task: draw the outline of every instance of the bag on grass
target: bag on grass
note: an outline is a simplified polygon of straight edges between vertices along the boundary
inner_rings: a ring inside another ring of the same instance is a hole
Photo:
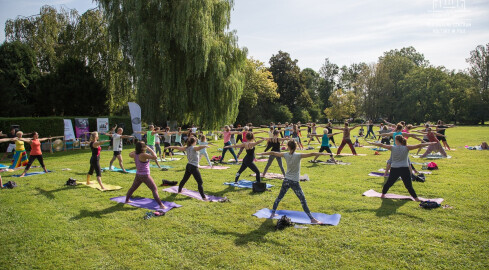
[[[178,182],[176,181],[171,181],[163,179],[162,182],[162,186],[174,186],[178,184]]]
[[[438,202],[430,201],[424,201],[420,203],[420,207],[427,209],[431,209],[440,207],[440,204],[436,203]]]
[[[17,186],[16,182],[12,181],[8,181],[5,185],[6,188],[12,189],[16,187],[17,187]]]
[[[292,220],[285,215],[278,220],[276,227],[276,230],[282,230],[286,228],[287,227],[293,226],[294,224],[294,223],[290,221]]]
[[[428,162],[427,169],[430,170],[437,170],[438,168],[437,164],[434,162],[430,162],[429,164]]]
[[[260,182],[253,182],[252,187],[253,192],[264,192],[266,189],[266,183]]]
[[[77,185],[76,180],[77,179],[69,178],[66,183],[66,185],[71,186],[75,186]]]

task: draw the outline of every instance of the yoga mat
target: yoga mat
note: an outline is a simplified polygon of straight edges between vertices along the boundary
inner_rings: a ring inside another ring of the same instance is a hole
[[[181,193],[179,193],[180,194],[202,201],[204,201],[203,200],[199,192],[190,190],[183,188]],[[209,201],[214,202],[219,202],[226,201],[229,200],[225,197],[221,197],[210,195],[205,194],[206,197]],[[162,190],[170,193],[174,193],[178,194],[178,185],[168,188]]]
[[[355,156],[351,153],[340,153],[339,155],[335,155],[338,156]],[[357,154],[357,156],[367,156],[367,154]]]
[[[172,159],[168,158],[164,158],[166,159],[158,159],[158,161],[166,162],[177,161],[183,159],[181,158],[170,158]]]
[[[153,199],[145,198],[131,198],[132,202],[128,203],[130,205],[135,207],[148,209],[151,210],[159,210],[160,208],[159,204]],[[163,204],[169,208],[165,209],[161,209],[165,213],[169,211],[174,208],[178,208],[183,206],[179,205],[173,202],[170,202],[162,201]],[[109,199],[111,200],[119,203],[123,203],[125,202],[126,196],[119,196],[121,197],[116,197]]]
[[[282,174],[274,173],[266,173],[264,177],[268,179],[280,179],[280,180],[284,179],[284,176]],[[308,175],[306,174],[301,176],[300,177],[300,181],[308,181],[310,180]],[[254,177],[257,175],[254,173],[249,175]]]
[[[385,197],[386,198],[390,199],[394,199],[414,200],[411,196],[399,195],[395,194],[391,194],[387,193]],[[375,191],[376,190],[371,189],[363,193],[362,195],[368,197],[380,197],[382,194]],[[421,200],[425,201],[429,200],[430,201],[434,201],[440,204],[442,203],[444,199],[442,198],[430,199],[419,197],[417,197]]]
[[[378,177],[384,177],[384,173],[382,172],[371,172],[367,175],[371,176]],[[389,175],[388,173],[386,177],[390,176]]]
[[[292,222],[296,223],[305,224],[312,224],[310,219],[305,212],[296,211],[288,210],[279,210],[276,212],[277,216],[273,217],[273,219],[280,219],[284,215],[290,218]],[[339,214],[328,215],[323,213],[311,213],[313,217],[326,225],[331,225],[335,226],[338,225],[341,217],[341,215]],[[271,214],[271,210],[266,208],[265,208],[258,211],[253,215],[259,218],[269,218]]]
[[[419,171],[419,173],[426,174],[432,174],[432,172],[430,171]],[[385,169],[383,168],[382,168],[377,171],[384,172],[385,172]]]
[[[200,169],[208,169],[221,170],[228,169],[231,167],[221,166],[199,166]]]
[[[174,167],[166,165],[165,165],[161,165],[159,166],[163,169],[170,169]],[[150,164],[150,167],[153,168],[160,168],[155,164]]]
[[[481,146],[466,146],[464,147],[468,150],[488,150],[486,149],[482,149]],[[451,149],[454,150],[456,149]]]
[[[32,176],[37,175],[45,174],[45,172],[43,171],[39,171],[41,172],[30,172],[26,173],[24,177]],[[12,177],[20,177],[20,175],[12,175]],[[49,170],[48,169],[48,173],[54,172]]]
[[[423,158],[428,159],[443,159],[446,157],[444,157],[441,155],[436,155],[430,154]],[[411,155],[415,158],[422,158],[421,155]],[[447,155],[446,159],[450,159],[452,157],[448,155]]]
[[[252,181],[244,180],[239,180],[237,184],[233,182],[226,182],[223,184],[228,185],[241,188],[252,188]],[[267,189],[271,188],[273,185],[267,183],[266,186]]]
[[[383,151],[388,151],[388,149],[382,148],[370,148],[371,150],[385,152]]]
[[[316,163],[327,165],[351,165],[351,163],[348,163],[339,161],[338,160],[336,164],[331,162],[322,161],[320,160],[315,160],[318,162],[315,162]],[[314,162],[311,161],[313,160],[310,160],[309,162],[314,164]]]
[[[4,169],[10,167],[2,164],[1,164],[0,165],[0,169]]]
[[[123,172],[123,170],[119,168],[115,167],[112,167],[112,170],[109,169],[109,167],[105,167],[101,169],[104,171],[121,172]],[[133,170],[126,169],[126,172],[129,173],[135,174],[138,171],[135,169],[131,169]]]
[[[101,191],[109,191],[118,190],[122,189],[122,187],[108,184],[103,183],[105,190],[102,190],[98,182],[90,182],[90,183],[88,186],[84,181],[82,182],[78,182],[77,184],[85,185],[86,186],[97,189]]]
[[[174,155],[186,155],[182,152],[176,152],[174,153],[172,154]]]

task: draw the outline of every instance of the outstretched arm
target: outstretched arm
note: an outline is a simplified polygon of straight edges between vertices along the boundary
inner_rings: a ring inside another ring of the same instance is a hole
[[[368,144],[369,142],[369,144],[384,148],[391,150],[392,148],[392,146],[391,145],[387,145],[380,143],[371,142],[367,141]]]
[[[272,152],[265,152],[256,154],[259,155],[272,155],[278,157],[283,157],[284,155],[285,154],[280,152],[276,152],[270,151]]]
[[[102,141],[98,141],[93,143],[93,146],[94,148],[99,146],[105,143],[110,142],[110,140],[104,140]]]
[[[199,151],[205,148],[209,148],[209,146],[207,145],[201,145],[203,146],[194,147],[195,152],[196,151]]]
[[[409,145],[406,147],[410,150],[416,149],[427,146],[438,143],[436,142],[426,142],[428,143],[423,143],[415,145]]]
[[[301,153],[301,158],[304,158],[314,156],[329,155],[330,155],[329,153],[325,152],[323,153],[316,152],[312,153]]]

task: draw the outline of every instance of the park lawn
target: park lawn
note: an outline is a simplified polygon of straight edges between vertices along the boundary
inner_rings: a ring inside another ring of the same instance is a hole
[[[209,203],[167,193],[159,187],[160,198],[184,205],[168,212],[166,216],[143,220],[146,210],[112,202],[109,198],[125,195],[135,175],[104,171],[102,178],[103,183],[122,186],[123,190],[103,192],[85,186],[69,187],[64,185],[69,176],[84,182],[90,156],[88,149],[44,155],[47,166],[53,173],[19,179],[8,177],[21,172],[2,173],[4,183],[10,180],[16,181],[20,187],[10,190],[0,190],[0,269],[293,269],[325,269],[334,268],[357,269],[478,269],[489,268],[489,202],[488,171],[489,151],[471,151],[464,149],[465,145],[476,145],[488,140],[489,127],[457,127],[446,132],[450,146],[457,150],[448,152],[452,159],[435,160],[440,169],[428,176],[425,183],[414,182],[414,187],[419,196],[427,198],[445,198],[443,205],[448,204],[454,208],[427,210],[420,208],[416,202],[363,197],[362,193],[370,189],[381,191],[384,178],[367,176],[370,171],[376,171],[384,166],[389,154],[383,151],[378,157],[368,148],[357,148],[357,152],[369,154],[364,157],[340,157],[343,161],[353,163],[348,166],[339,166],[312,164],[303,160],[301,174],[308,174],[311,180],[301,183],[311,211],[329,214],[341,214],[342,218],[338,226],[315,226],[307,225],[307,229],[287,228],[282,231],[274,231],[275,221],[257,218],[251,215],[261,208],[271,208],[280,188],[281,180],[266,180],[274,185],[272,191],[254,195],[251,190],[228,187],[222,183],[232,181],[239,166],[233,165],[227,170],[201,170],[204,181],[204,189],[207,194],[229,197],[230,203]],[[152,170],[152,175],[159,186],[162,179],[181,180],[186,163],[185,159],[161,164],[175,166],[168,171]],[[300,202],[290,190],[278,208],[302,211]],[[397,182],[389,192],[408,195],[401,181]],[[101,167],[107,167],[113,152],[103,151],[101,155]],[[143,185],[133,195],[152,198],[150,190]],[[130,146],[123,151],[126,168],[135,168],[128,155]],[[196,182],[191,178],[185,188],[197,190]],[[240,179],[254,180],[247,169]],[[275,161],[269,172],[280,172]],[[214,146],[210,151],[210,156],[220,154]],[[261,171],[266,163],[260,161],[258,166]],[[338,134],[335,138],[339,143],[342,137]],[[222,148],[222,141],[214,142]],[[342,152],[351,152],[347,146]],[[265,148],[258,147],[257,154]],[[225,160],[232,157],[227,152]],[[72,171],[61,171],[68,167]]]

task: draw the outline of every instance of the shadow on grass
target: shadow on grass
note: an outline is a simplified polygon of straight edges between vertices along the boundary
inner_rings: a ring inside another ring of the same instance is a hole
[[[266,219],[261,225],[261,226],[254,230],[247,233],[242,233],[231,231],[220,231],[214,230],[214,233],[221,235],[232,235],[236,237],[235,244],[239,246],[248,244],[249,242],[262,243],[267,242],[271,242],[277,245],[280,245],[280,243],[276,241],[272,240],[266,240],[265,237],[268,233],[275,231],[275,225],[272,219]]]
[[[81,210],[80,209],[80,214],[71,218],[70,220],[77,220],[88,217],[102,218],[105,215],[116,212],[123,211],[129,211],[138,210],[139,208],[134,207],[130,206],[128,207],[121,203],[119,203],[115,205],[102,210],[95,211]]]
[[[54,190],[45,190],[38,187],[35,189],[40,193],[38,194],[43,195],[49,199],[55,199],[55,196],[52,194],[54,193],[65,190],[73,189],[77,188],[74,186],[64,186],[66,187],[56,189]]]
[[[424,221],[424,219],[420,218],[420,217],[404,213],[399,213],[398,210],[401,207],[405,204],[413,201],[407,200],[401,200],[385,199],[381,199],[381,205],[376,209],[362,209],[350,210],[346,210],[346,212],[375,212],[377,217],[387,217],[393,215],[401,215],[406,216],[410,218],[416,219],[420,221]]]

